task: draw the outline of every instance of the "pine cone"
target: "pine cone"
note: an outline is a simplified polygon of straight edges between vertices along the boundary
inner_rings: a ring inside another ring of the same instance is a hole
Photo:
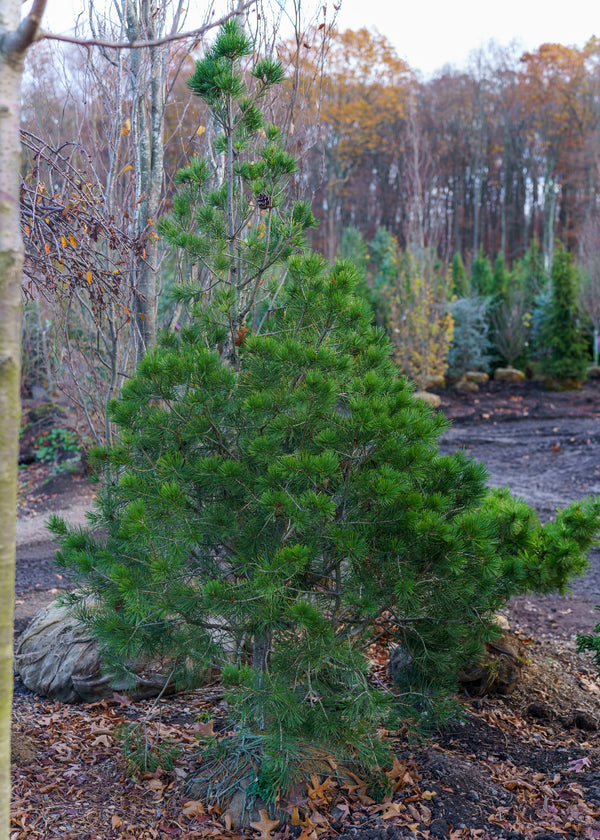
[[[260,192],[256,197],[256,203],[260,210],[264,210],[268,209],[272,207],[272,198],[270,194],[265,192]]]

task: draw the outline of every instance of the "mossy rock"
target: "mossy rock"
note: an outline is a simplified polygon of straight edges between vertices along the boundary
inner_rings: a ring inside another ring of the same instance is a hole
[[[494,371],[494,381],[502,381],[516,383],[522,382],[525,378],[525,372],[510,366],[506,368],[499,368]]]

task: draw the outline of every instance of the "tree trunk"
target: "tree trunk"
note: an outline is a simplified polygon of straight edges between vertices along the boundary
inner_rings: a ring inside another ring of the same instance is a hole
[[[543,205],[543,242],[542,240],[544,265],[546,271],[550,271],[552,263],[554,247],[554,236],[556,209],[556,194],[555,181],[553,176],[554,166],[553,160],[549,158],[546,165],[546,170],[544,178]]]
[[[25,52],[34,38],[45,7],[45,0],[36,0],[28,17],[20,24],[21,0],[0,0],[0,418],[0,521],[3,525],[0,529],[0,840],[9,838],[10,792],[10,736],[13,672],[12,657],[16,534],[17,466],[18,460],[20,413],[21,310],[20,288],[24,253],[19,224],[21,151],[19,134],[21,87]]]
[[[134,268],[136,277],[132,278],[135,294],[136,360],[140,360],[146,350],[155,344],[157,328],[157,273],[159,254],[153,227],[157,223],[162,190],[164,171],[164,119],[167,45],[133,50],[130,59],[131,96],[133,101],[132,137],[135,159],[136,185],[136,212],[133,229],[136,235],[146,235],[144,258],[138,261]],[[153,0],[149,3],[132,2],[127,7],[127,34],[130,39],[152,39],[164,34],[164,13]]]

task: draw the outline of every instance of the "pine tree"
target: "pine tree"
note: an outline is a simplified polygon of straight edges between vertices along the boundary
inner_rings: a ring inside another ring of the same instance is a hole
[[[379,227],[369,245],[369,265],[372,283],[369,293],[369,299],[374,310],[377,325],[385,328],[388,323],[390,312],[390,297],[392,289],[397,279],[401,263],[401,257],[397,239],[385,228]]]
[[[508,299],[510,292],[511,279],[510,274],[506,266],[506,262],[503,253],[499,252],[495,260],[494,264],[492,282],[490,293],[495,298],[497,303],[500,304]]]
[[[481,249],[475,257],[471,269],[470,283],[473,294],[482,297],[490,296],[493,292],[494,277],[492,267],[488,258]]]
[[[352,294],[357,276],[347,263],[328,270],[320,256],[311,255],[290,261],[290,283],[270,319],[269,336],[249,336],[236,369],[223,363],[196,322],[168,336],[145,358],[110,410],[122,442],[106,454],[112,479],[98,494],[93,522],[101,536],[54,518],[51,528],[62,546],[57,559],[78,586],[69,601],[101,642],[108,667],[123,674],[139,658],[171,655],[174,680],[186,686],[209,664],[221,665],[234,727],[260,741],[262,778],[272,780],[272,791],[287,786],[308,746],[315,745],[374,769],[386,755],[376,728],[393,713],[406,720],[411,704],[431,714],[431,700],[454,689],[458,672],[477,657],[483,642],[494,635],[492,615],[516,591],[557,589],[586,566],[585,553],[600,522],[600,506],[580,503],[543,529],[531,510],[505,493],[490,494],[485,487],[485,470],[462,454],[440,456],[436,445],[446,422],[413,397],[405,379],[397,377],[385,336],[371,325],[367,307]],[[402,691],[384,694],[371,682],[365,650],[383,632],[406,652],[411,665],[399,675]]]
[[[360,276],[366,280],[369,257],[368,248],[363,236],[357,228],[351,227],[347,227],[343,230],[338,254],[339,258],[351,261],[358,271]]]
[[[452,262],[452,272],[453,294],[458,298],[469,296],[469,282],[461,255],[458,251],[454,256]]]

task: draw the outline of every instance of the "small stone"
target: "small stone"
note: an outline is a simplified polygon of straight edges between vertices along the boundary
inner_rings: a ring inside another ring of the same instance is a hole
[[[441,818],[437,818],[432,821],[429,827],[429,831],[431,835],[437,838],[445,838],[449,834],[450,828],[449,823],[445,819]]]
[[[598,725],[591,715],[584,711],[579,710],[575,712],[574,722],[576,727],[584,731],[597,731]]]
[[[546,704],[539,702],[533,702],[526,708],[526,713],[531,717],[542,720],[548,720],[552,719],[554,715],[552,709]]]
[[[494,623],[505,632],[510,631],[510,624],[509,619],[504,614],[499,613],[494,616]]]

